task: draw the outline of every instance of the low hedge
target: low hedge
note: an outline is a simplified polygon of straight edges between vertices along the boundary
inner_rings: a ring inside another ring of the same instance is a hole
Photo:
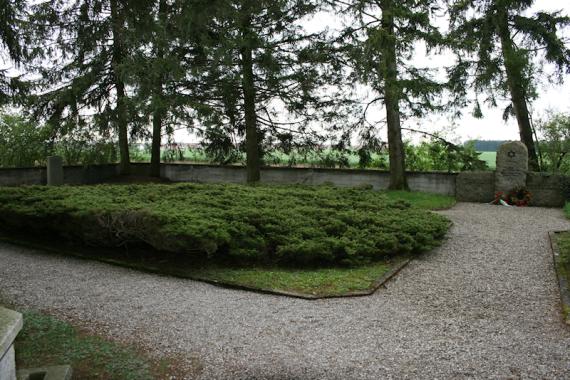
[[[384,194],[367,189],[344,189],[331,187],[285,186],[259,186],[196,184],[147,184],[143,185],[110,185],[47,187],[39,186],[0,188],[0,222],[5,229],[33,234],[47,234],[77,243],[107,247],[145,243],[158,250],[190,255],[224,258],[234,258],[246,262],[254,261],[287,264],[354,264],[401,254],[420,252],[434,247],[445,235],[450,222],[442,216],[412,207],[409,202],[389,200]]]

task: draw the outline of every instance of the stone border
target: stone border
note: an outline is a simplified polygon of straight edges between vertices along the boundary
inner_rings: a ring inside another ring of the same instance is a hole
[[[4,235],[0,234],[0,241],[22,247],[23,246],[40,251],[44,251],[61,255],[67,255],[82,259],[95,261],[149,273],[186,279],[210,284],[216,286],[229,289],[250,291],[256,293],[291,297],[309,300],[368,296],[374,293],[402,270],[412,260],[410,258],[397,259],[391,269],[371,284],[368,289],[340,294],[322,295],[316,295],[255,287],[196,277],[174,272],[165,272],[153,267],[131,263],[120,260],[102,258],[98,258],[88,255],[84,255],[75,251],[66,250],[62,248],[57,249],[49,246],[43,246],[38,243],[25,241],[11,238]]]
[[[556,235],[560,233],[566,232],[570,232],[570,231],[552,231],[548,233],[549,235],[550,244],[553,254],[554,268],[557,276],[560,293],[560,296],[564,321],[568,325],[570,326],[570,293],[568,279],[563,276],[559,269],[561,265],[560,260],[560,250],[557,241]]]

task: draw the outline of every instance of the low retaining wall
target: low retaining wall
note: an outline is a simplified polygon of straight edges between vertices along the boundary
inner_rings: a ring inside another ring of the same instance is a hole
[[[261,182],[271,184],[299,184],[316,185],[330,183],[337,186],[350,187],[369,185],[378,190],[387,188],[389,183],[389,173],[385,171],[373,170],[342,169],[300,168],[288,168],[266,167],[261,170]],[[200,164],[161,164],[161,176],[174,182],[227,183],[246,183],[246,171],[244,166],[224,166]],[[436,193],[455,196],[455,173],[418,172],[410,172],[408,176],[409,185],[412,190]],[[64,166],[64,184],[94,184],[107,181],[118,175],[118,165],[73,166]],[[0,186],[31,185],[45,185],[47,180],[46,168],[0,169]],[[148,176],[150,172],[150,165],[135,163],[132,167],[132,174],[136,176]]]
[[[47,180],[47,172],[45,167],[39,167],[37,168],[16,168],[0,169],[0,185],[3,186],[30,185],[39,185],[46,184]]]
[[[352,187],[369,185],[378,190],[387,189],[389,182],[389,173],[385,171],[374,170],[342,169],[267,167],[261,170],[261,182],[271,184],[299,184],[316,185],[329,183],[341,187]],[[228,183],[246,183],[246,171],[244,167],[236,166],[197,165],[179,164],[163,164],[161,172],[163,177],[176,182]],[[412,190],[436,193],[455,196],[455,173],[415,172],[409,172],[408,177],[409,186]]]
[[[83,184],[96,184],[117,176],[118,172],[118,165],[114,164],[107,165],[73,166],[64,166],[64,183],[76,185]],[[45,185],[47,182],[47,171],[45,167],[38,167],[36,168],[6,168],[0,169],[0,186],[35,185]]]
[[[458,201],[486,203],[493,201],[495,189],[495,173],[490,171],[477,172],[448,173],[436,172],[407,172],[408,182],[411,190],[455,196]],[[299,184],[316,185],[329,183],[340,187],[353,187],[369,185],[378,190],[387,189],[389,182],[389,172],[377,170],[306,168],[267,167],[261,170],[261,182],[271,184]],[[244,166],[224,166],[201,164],[182,164],[166,163],[161,165],[161,176],[175,182],[230,183],[245,183],[246,171]],[[533,195],[532,206],[561,207],[565,202],[561,189],[562,175],[532,172],[527,174],[527,187]],[[64,184],[94,184],[107,181],[118,175],[118,164],[109,165],[77,166],[64,166]],[[21,169],[0,169],[0,186],[27,185],[42,185],[47,183],[46,168],[23,168]],[[150,172],[150,164],[136,162],[132,167],[132,174],[136,176],[148,176]]]

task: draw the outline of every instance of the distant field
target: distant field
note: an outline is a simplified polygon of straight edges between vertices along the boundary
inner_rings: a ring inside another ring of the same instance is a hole
[[[486,161],[488,166],[490,169],[494,169],[496,165],[496,152],[480,152],[480,158],[485,161]]]
[[[282,152],[270,152],[264,158],[267,165],[288,166],[303,166],[326,167],[336,166],[334,162],[334,152],[327,149],[318,154],[315,152],[307,152],[303,154],[298,153],[286,154]],[[179,152],[164,151],[162,161],[182,162],[181,161],[196,163],[210,163],[211,161],[206,155],[204,151],[199,149],[186,148]],[[150,154],[147,150],[131,147],[131,160],[135,162],[150,162]],[[382,155],[374,153],[372,156],[371,168],[387,168],[388,160],[387,155]],[[483,151],[478,153],[481,160],[485,161],[490,169],[495,169],[496,152]],[[351,168],[358,168],[359,156],[355,153],[349,153],[345,155],[347,160],[346,165]],[[245,156],[243,155],[237,162],[245,163]]]

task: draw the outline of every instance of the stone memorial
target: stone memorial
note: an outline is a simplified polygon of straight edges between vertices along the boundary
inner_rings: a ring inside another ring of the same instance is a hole
[[[47,159],[47,185],[52,186],[56,186],[63,185],[64,179],[63,165],[63,161],[62,157],[58,156],[49,156]]]
[[[525,187],[526,183],[528,168],[528,152],[526,147],[522,142],[512,141],[503,144],[499,147],[496,158],[495,185],[495,191],[508,192],[514,188],[519,187]]]
[[[20,313],[0,307],[0,380],[15,380],[16,378],[15,362],[14,341],[23,326],[23,319]]]

